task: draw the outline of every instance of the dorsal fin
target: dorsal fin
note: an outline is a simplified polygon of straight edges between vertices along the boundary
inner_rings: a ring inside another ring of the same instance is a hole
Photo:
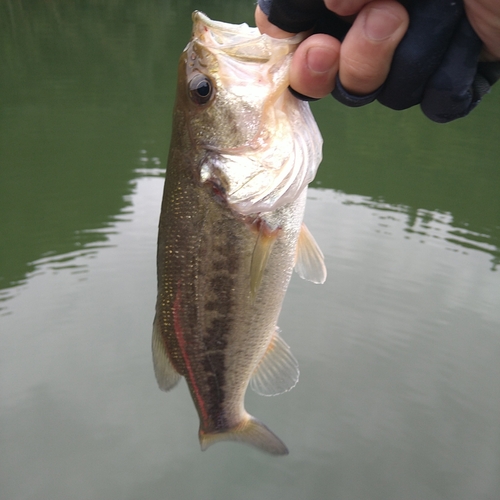
[[[290,348],[281,338],[277,329],[264,355],[255,370],[250,381],[250,386],[256,393],[266,396],[272,396],[284,393],[290,390],[297,384],[300,374],[297,361],[291,352]]]
[[[302,278],[317,284],[321,284],[325,282],[327,273],[323,254],[311,233],[310,233],[303,222],[298,240],[297,249],[297,254],[295,266],[295,270],[299,275]]]

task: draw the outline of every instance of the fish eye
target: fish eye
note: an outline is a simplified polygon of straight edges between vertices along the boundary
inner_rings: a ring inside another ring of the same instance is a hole
[[[212,81],[206,76],[202,74],[198,74],[190,80],[188,85],[189,89],[189,94],[192,100],[197,104],[202,105],[207,103],[211,98],[214,92],[214,87]]]

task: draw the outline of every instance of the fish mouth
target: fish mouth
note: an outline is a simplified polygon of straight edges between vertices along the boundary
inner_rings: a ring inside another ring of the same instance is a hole
[[[213,20],[201,11],[195,10],[192,15],[193,25],[193,37],[208,49],[219,50],[230,53],[231,57],[246,61],[265,62],[275,57],[280,51],[279,58],[285,53],[292,52],[305,37],[305,33],[300,33],[292,37],[280,39],[273,38],[259,32],[258,28],[250,27],[247,23],[233,24]]]
[[[189,82],[198,71],[212,79],[214,88],[226,89],[228,94],[238,103],[250,103],[242,106],[243,113],[253,115],[251,126],[244,122],[235,128],[245,132],[240,136],[241,140],[221,144],[199,135],[193,138],[196,144],[207,151],[222,155],[254,155],[258,151],[266,150],[278,130],[283,130],[283,123],[289,120],[285,108],[290,100],[296,100],[288,91],[288,70],[291,58],[297,46],[305,35],[299,34],[285,39],[276,39],[263,34],[256,28],[250,27],[245,23],[238,25],[212,20],[201,11],[194,11],[192,16],[193,22],[192,38],[185,50],[186,54],[186,71]],[[257,82],[252,88],[253,96],[247,100],[248,82]]]

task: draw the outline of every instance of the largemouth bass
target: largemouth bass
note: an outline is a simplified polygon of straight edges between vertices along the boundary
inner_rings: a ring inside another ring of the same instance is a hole
[[[307,103],[298,100],[287,90],[290,59],[301,38],[273,39],[246,25],[234,25],[213,21],[199,11],[193,14],[193,35],[180,59],[178,70],[178,85],[173,117],[173,127],[159,227],[157,264],[158,274],[158,294],[152,341],[155,373],[160,389],[170,390],[181,377],[185,378],[200,419],[199,438],[202,450],[218,440],[244,441],[272,454],[288,454],[285,444],[263,424],[247,413],[244,407],[244,396],[249,383],[259,394],[272,395],[288,391],[298,382],[298,364],[278,332],[277,320],[294,265],[302,277],[318,283],[325,281],[326,273],[321,252],[302,222],[308,183],[313,179],[321,159],[322,139]]]

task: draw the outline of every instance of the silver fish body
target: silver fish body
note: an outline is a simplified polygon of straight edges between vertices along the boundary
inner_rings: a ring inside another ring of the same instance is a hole
[[[211,21],[203,13],[194,12],[193,36],[179,60],[177,96],[174,111],[173,128],[159,228],[157,265],[158,271],[158,295],[153,332],[153,355],[156,378],[161,389],[169,390],[184,376],[200,418],[199,438],[203,450],[218,440],[242,441],[273,454],[287,454],[287,447],[266,426],[247,413],[244,407],[244,396],[248,385],[261,394],[272,395],[288,391],[298,382],[298,363],[278,334],[277,320],[294,265],[301,276],[316,282],[323,282],[326,276],[321,252],[302,223],[307,185],[312,179],[321,160],[321,137],[307,104],[297,100],[287,90],[287,72],[291,56],[300,39],[274,40],[245,25],[233,25]]]

